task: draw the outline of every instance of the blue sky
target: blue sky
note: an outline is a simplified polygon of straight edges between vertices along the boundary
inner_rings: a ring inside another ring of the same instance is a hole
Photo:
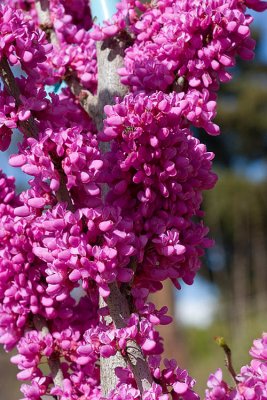
[[[260,47],[259,52],[261,60],[266,61],[267,61],[267,11],[266,11],[262,13],[253,12],[252,10],[251,14],[253,15],[254,19],[254,24],[262,31],[263,35],[263,40]]]

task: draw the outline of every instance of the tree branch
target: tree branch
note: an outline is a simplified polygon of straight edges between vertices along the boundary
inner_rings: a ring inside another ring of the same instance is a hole
[[[88,90],[82,87],[78,79],[73,71],[68,70],[67,76],[65,77],[65,81],[73,95],[77,98],[81,106],[85,111],[93,119],[94,115],[91,114],[91,109],[95,109],[97,105],[97,96],[95,96]]]
[[[139,390],[142,393],[150,388],[153,382],[153,379],[149,369],[149,367],[145,357],[140,347],[136,342],[132,340],[128,340],[126,348],[126,358],[132,371],[136,381]],[[130,312],[128,300],[124,294],[122,294],[116,282],[109,285],[110,291],[110,295],[107,297],[106,302],[108,306],[110,314],[116,328],[118,329],[125,328],[127,323],[124,321],[130,317]]]
[[[97,44],[98,83],[97,95],[93,103],[89,103],[85,106],[89,108],[89,112],[97,126],[98,131],[103,130],[104,110],[104,106],[108,104],[113,104],[115,96],[123,97],[127,92],[127,88],[121,84],[117,71],[123,64],[123,58],[128,38],[125,33],[119,37],[111,38]],[[135,341],[129,340],[126,349],[126,363],[121,354],[117,354],[113,357],[107,358],[101,358],[101,378],[102,392],[104,396],[108,396],[111,390],[115,388],[117,381],[115,370],[116,366],[125,367],[128,363],[135,378],[138,387],[141,393],[151,387],[153,380],[148,365],[140,347]],[[130,315],[129,305],[126,296],[122,294],[116,283],[110,284],[110,294],[106,300],[100,297],[100,308],[108,305],[110,316],[116,328],[122,328],[126,327],[125,319],[126,321]],[[102,143],[101,148],[102,152],[107,152],[109,145]]]
[[[58,40],[52,24],[51,21],[49,7],[49,0],[35,0],[35,6],[39,21],[40,27],[46,34],[49,41],[54,45],[58,45]]]
[[[48,359],[48,363],[51,373],[52,378],[55,386],[57,386],[62,387],[63,383],[63,379],[64,379],[60,364],[60,357],[58,353],[54,352]],[[33,321],[35,328],[40,332],[41,332],[42,337],[44,337],[50,333],[45,321],[42,317],[38,316],[34,316]]]
[[[118,382],[117,377],[114,370],[118,367],[126,368],[127,366],[126,360],[125,360],[120,352],[118,352],[113,356],[106,358],[100,357],[100,372],[101,390],[104,397],[108,396],[111,390],[115,388]],[[104,299],[100,295],[99,304],[99,309],[103,308],[107,306],[107,304]],[[108,325],[113,322],[113,318],[110,315],[103,317],[104,321]]]
[[[20,98],[20,91],[14,76],[11,70],[7,60],[4,56],[0,62],[0,75],[2,78],[5,87],[8,93],[15,99],[17,109],[22,104]],[[32,137],[37,138],[38,134],[38,130],[33,117],[31,116],[28,120],[19,122],[19,127],[24,134],[28,137]]]
[[[98,85],[96,99],[93,105],[89,101],[87,105],[89,114],[91,115],[96,124],[98,131],[103,130],[104,110],[104,106],[108,104],[114,104],[115,97],[122,97],[126,95],[128,91],[128,88],[122,84],[119,76],[117,72],[118,69],[123,66],[123,59],[125,50],[127,46],[127,41],[129,41],[129,37],[126,32],[113,38],[109,38],[97,43],[97,55],[98,77]]]
[[[118,69],[123,66],[123,62],[124,52],[131,38],[125,31],[118,36],[106,39],[97,43],[98,84],[97,93],[95,96],[81,86],[76,77],[72,76],[67,77],[66,81],[71,91],[79,100],[81,105],[94,121],[99,132],[103,129],[104,110],[104,106],[108,104],[114,104],[115,97],[122,97],[126,95],[128,91],[128,88],[122,84],[119,76],[117,72]],[[104,152],[108,149],[104,148]]]
[[[216,343],[222,348],[225,354],[225,365],[227,368],[235,383],[236,385],[238,382],[236,376],[237,376],[232,363],[232,357],[231,350],[225,341],[225,339],[224,338],[219,336],[215,338]]]
[[[96,124],[98,131],[103,130],[104,110],[104,106],[108,104],[113,104],[115,96],[122,97],[126,94],[128,90],[121,82],[117,71],[123,64],[124,51],[125,51],[129,39],[128,34],[124,33],[117,37],[106,39],[105,41],[97,43],[98,84],[96,100],[94,104],[88,104],[89,112]],[[153,380],[146,360],[139,345],[134,340],[128,340],[126,350],[126,361],[129,365],[132,371],[139,389],[141,393],[151,387]],[[110,316],[116,328],[122,328],[126,327],[125,320],[129,319],[130,313],[128,301],[125,294],[122,294],[116,283],[110,284],[110,294],[106,300],[106,302],[100,297],[100,308],[107,304],[110,312]],[[114,389],[117,382],[115,370],[119,362],[121,367],[125,367],[125,360],[117,354],[113,357],[101,359],[101,382],[103,395],[107,396],[113,388]],[[101,143],[101,149],[103,153],[108,150],[108,144]]]

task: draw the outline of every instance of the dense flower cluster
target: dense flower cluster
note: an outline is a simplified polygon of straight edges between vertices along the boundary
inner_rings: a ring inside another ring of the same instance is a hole
[[[234,388],[229,387],[225,381],[223,381],[222,372],[219,368],[214,374],[210,375],[208,382],[208,388],[206,391],[206,399],[209,400],[221,399],[226,400],[257,400],[266,398],[267,394],[267,334],[264,332],[261,339],[254,340],[252,348],[250,350],[250,354],[253,358],[250,364],[242,367],[236,378],[237,382],[237,386]]]
[[[51,53],[47,63],[42,66],[43,70],[41,74],[45,74],[45,70],[47,67],[46,76],[47,84],[53,84],[73,73],[78,77],[83,87],[89,89],[94,92],[97,86],[96,65],[96,49],[94,40],[90,36],[88,30],[92,23],[87,3],[83,1],[73,2],[53,0],[50,5],[51,17],[51,21],[55,29],[57,41],[54,45],[53,53]],[[86,12],[84,20],[83,18],[83,11]],[[81,25],[81,20],[84,23]]]
[[[144,90],[148,91],[178,89],[186,85],[189,89],[197,87],[199,91],[206,87],[211,91],[218,90],[219,82],[226,82],[231,76],[226,68],[235,64],[235,59],[237,55],[245,59],[249,59],[253,57],[254,40],[250,38],[249,26],[252,21],[252,17],[244,14],[242,5],[237,1],[229,3],[228,1],[210,1],[200,2],[196,0],[189,7],[186,1],[174,2],[155,8],[144,14],[142,20],[137,22],[133,28],[136,38],[134,45],[126,50],[125,61],[125,67],[120,70],[122,82],[128,85],[134,90]]]
[[[0,317],[0,340],[8,351],[17,345],[18,355],[12,358],[12,362],[18,365],[19,369],[18,379],[25,381],[32,380],[31,385],[22,384],[22,391],[27,399],[39,399],[41,395],[49,393],[53,386],[52,378],[41,370],[39,365],[47,358],[60,357],[65,359],[62,365],[65,380],[72,380],[73,396],[77,391],[77,398],[82,395],[86,395],[97,390],[99,379],[99,371],[95,364],[97,361],[96,354],[92,353],[86,363],[76,349],[84,343],[83,336],[87,329],[97,324],[97,296],[91,294],[90,298],[83,293],[76,297],[70,291],[55,295],[55,291],[49,291],[49,274],[47,263],[34,254],[36,241],[41,234],[38,230],[38,223],[34,214],[26,218],[14,215],[16,210],[23,206],[15,196],[12,179],[1,176],[1,193],[0,234],[1,238],[0,253],[0,272],[1,276],[0,285],[1,310]],[[80,315],[84,315],[85,321],[80,319]],[[49,223],[46,228],[51,231]],[[55,223],[60,226],[59,219]]]
[[[12,207],[14,207],[17,203],[17,197],[15,193],[15,179],[12,177],[6,177],[1,170],[0,175],[0,198],[1,216],[4,216],[5,213],[8,208],[12,213]]]
[[[111,189],[107,197],[107,201],[120,207],[124,215],[135,220],[135,232],[139,239],[137,279],[151,285],[168,277],[175,281],[182,277],[186,282],[191,283],[199,264],[200,249],[207,246],[210,242],[205,238],[207,230],[203,225],[192,222],[192,217],[198,215],[202,199],[201,192],[213,187],[216,181],[216,175],[210,171],[213,154],[207,152],[205,146],[193,137],[188,127],[187,115],[195,114],[197,106],[181,94],[167,95],[160,92],[151,96],[139,95],[130,95],[113,107],[107,106],[105,110],[107,117],[104,130],[104,139],[112,140],[111,150],[106,156],[112,168],[105,178]],[[202,108],[212,109],[207,102]],[[203,111],[199,120],[205,118],[205,111]],[[204,120],[203,125],[210,123]]]
[[[36,30],[32,21],[26,20],[23,12],[19,10],[15,12],[11,7],[6,6],[2,6],[0,10],[1,42],[0,59],[6,57],[10,64],[13,65],[20,63],[24,71],[29,75],[33,74],[37,65],[38,64],[44,62],[47,54],[52,48],[51,44],[47,43],[46,37],[44,32]]]
[[[179,400],[198,400],[193,390],[194,380],[172,360],[164,360],[165,367],[161,369],[162,340],[155,327],[171,323],[166,306],[159,310],[147,300],[150,293],[160,289],[164,280],[169,279],[179,288],[179,278],[191,285],[200,266],[200,258],[212,241],[207,238],[208,228],[203,225],[201,207],[203,191],[213,188],[217,178],[211,170],[213,156],[195,136],[195,128],[201,128],[211,135],[219,135],[219,128],[214,122],[216,111],[216,98],[220,83],[230,79],[228,67],[233,66],[238,55],[245,59],[252,59],[255,42],[250,37],[251,16],[246,13],[246,6],[261,11],[267,8],[265,2],[254,0],[194,0],[162,0],[143,3],[136,0],[123,0],[117,4],[117,13],[101,27],[93,23],[88,0],[52,0],[47,3],[45,26],[34,0],[14,0],[11,5],[6,0],[0,6],[0,73],[4,82],[0,91],[0,151],[9,147],[13,128],[19,128],[24,135],[16,153],[10,157],[10,163],[30,176],[29,189],[16,196],[13,179],[0,174],[0,341],[8,352],[16,346],[18,354],[11,359],[19,367],[18,379],[29,382],[22,385],[24,400],[38,400],[46,394],[61,400],[102,400],[99,360],[120,353],[125,357],[129,343],[137,346],[143,354],[153,383],[142,392],[129,365],[116,368],[118,383],[105,398],[112,400]],[[46,85],[54,85],[54,92],[62,82],[67,86],[73,78],[78,86],[95,94],[98,80],[96,41],[114,38],[128,41],[123,64],[118,73],[130,92],[123,98],[115,98],[115,105],[106,105],[103,132],[97,132],[94,120],[80,106],[81,97],[75,98],[68,88],[48,95]],[[226,386],[219,371],[210,378],[207,398],[257,398],[258,393],[264,393],[265,338],[255,343],[251,354],[258,359],[242,369],[237,392]],[[108,307],[99,307],[99,296],[109,300],[114,283],[127,299],[129,310],[121,328],[114,325]],[[109,150],[103,153],[103,142],[108,142]],[[47,363],[49,368],[41,368],[41,363]],[[19,76],[14,78],[15,67]]]
[[[50,128],[45,130],[44,134],[39,136],[38,140],[33,138],[26,139],[21,147],[20,154],[11,156],[10,160],[10,164],[15,167],[21,167],[22,171],[34,177],[30,184],[34,189],[27,192],[28,196],[24,198],[25,206],[36,208],[42,208],[49,204],[51,191],[56,192],[60,186],[61,173],[65,173],[68,178],[66,184],[68,190],[73,192],[73,196],[84,205],[88,204],[93,196],[99,199],[100,189],[96,183],[99,170],[103,164],[97,145],[96,138],[89,133],[82,133],[82,127],[76,127],[74,128],[60,129],[57,131]],[[56,157],[61,164],[61,172],[57,170],[53,162]],[[97,205],[100,201],[94,200],[92,204]],[[33,211],[29,208],[29,214]],[[76,192],[79,187],[79,193]]]
[[[46,40],[45,33],[35,29],[34,23],[29,20],[25,19],[23,12],[19,10],[16,12],[8,6],[2,5],[0,9],[0,23],[1,37],[0,56],[1,70],[4,66],[4,63],[8,61],[11,66],[21,66],[25,73],[29,76],[29,80],[34,80],[36,77],[36,69],[39,63],[43,63],[46,59],[47,54],[51,51],[52,47]],[[27,103],[24,106],[23,102],[13,98],[6,90],[1,90],[0,97],[0,150],[5,150],[9,146],[11,139],[12,129],[16,128],[20,122],[28,120],[31,114]]]

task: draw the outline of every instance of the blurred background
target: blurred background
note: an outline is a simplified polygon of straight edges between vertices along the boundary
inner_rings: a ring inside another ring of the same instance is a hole
[[[261,15],[255,14],[254,36],[257,40],[256,58],[254,62],[246,63],[240,62],[232,71],[234,77],[233,81],[223,87],[220,93],[217,122],[221,127],[222,133],[220,137],[209,137],[202,132],[198,132],[202,141],[207,143],[208,149],[216,153],[215,168],[219,176],[219,181],[215,189],[205,195],[204,206],[206,213],[206,223],[210,228],[210,236],[215,239],[216,245],[209,250],[193,286],[183,285],[182,290],[174,292],[172,286],[167,283],[162,291],[154,298],[159,307],[168,304],[171,313],[175,319],[175,324],[163,328],[161,332],[166,342],[166,357],[176,359],[182,368],[187,368],[192,376],[197,380],[197,390],[203,399],[207,379],[210,373],[221,367],[224,371],[226,380],[228,375],[224,368],[224,354],[214,341],[214,336],[224,336],[232,351],[234,367],[238,371],[243,364],[248,363],[250,359],[248,352],[254,338],[259,337],[263,331],[267,329],[267,164],[267,20],[266,13]],[[20,398],[19,385],[16,379],[17,368],[9,363],[9,356],[0,350],[0,399],[13,400]],[[16,142],[21,139],[17,136],[14,141],[10,150],[0,155],[0,167],[9,175],[14,175],[17,179],[19,193],[25,184],[25,177],[19,170],[9,167],[7,163],[9,154],[16,151]]]

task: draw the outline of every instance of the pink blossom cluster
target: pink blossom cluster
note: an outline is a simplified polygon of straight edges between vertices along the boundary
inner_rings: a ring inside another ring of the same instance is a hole
[[[236,378],[237,384],[235,388],[230,387],[223,379],[222,372],[219,368],[215,373],[210,375],[208,382],[208,388],[206,391],[206,400],[217,400],[221,399],[226,400],[257,400],[266,398],[267,394],[267,334],[263,333],[262,338],[254,340],[252,348],[250,350],[250,354],[253,358],[250,364],[242,367]]]
[[[39,29],[39,20],[33,0],[18,0],[12,5],[0,5],[0,53],[1,71],[6,62],[23,70],[26,76],[14,79],[16,90],[15,99],[6,85],[0,89],[0,149],[5,150],[10,144],[12,129],[19,128],[24,136],[16,154],[10,156],[10,163],[30,176],[29,189],[16,196],[12,179],[0,173],[0,341],[8,352],[16,346],[18,354],[11,359],[19,368],[18,378],[26,383],[21,388],[25,400],[37,400],[48,394],[60,400],[101,400],[99,357],[109,358],[119,351],[125,356],[129,342],[135,343],[142,350],[154,383],[141,394],[130,366],[116,369],[118,384],[106,398],[116,400],[199,399],[193,390],[194,380],[172,360],[166,361],[163,370],[160,366],[163,349],[162,340],[155,327],[172,322],[165,306],[160,310],[146,300],[150,293],[160,289],[164,280],[169,279],[178,287],[181,279],[191,285],[200,266],[200,258],[212,242],[207,236],[208,228],[204,226],[201,208],[203,191],[214,187],[217,177],[211,170],[213,156],[195,136],[193,128],[202,128],[211,135],[219,135],[219,128],[214,122],[216,111],[216,94],[220,83],[231,79],[227,67],[234,65],[237,54],[247,60],[253,56],[254,41],[250,37],[251,18],[246,12],[246,5],[260,11],[266,8],[266,3],[261,1],[220,0],[190,1],[161,0],[144,4],[134,0],[118,2],[116,15],[102,27],[92,26],[92,20],[87,0],[50,0],[49,5],[50,24]],[[130,44],[125,52],[124,67],[119,71],[122,82],[129,86],[129,94],[105,107],[106,118],[102,132],[98,132],[91,117],[87,115],[69,89],[47,95],[45,85],[54,85],[73,78],[84,88],[95,94],[97,85],[96,41],[114,37],[121,41],[125,35]],[[105,317],[109,317],[109,307],[99,308],[99,296],[108,299],[112,282],[127,294],[131,307],[130,314],[124,321],[124,327],[117,327]],[[211,380],[211,394],[214,387],[223,388],[226,398],[231,390],[223,384],[218,371]],[[263,371],[263,361],[257,361],[240,375],[254,377],[253,368]],[[44,362],[61,374],[61,382],[40,366]],[[264,341],[255,343],[254,351],[259,359],[264,355]],[[34,136],[25,130],[25,122],[34,124]],[[110,147],[106,154],[101,151],[101,142],[108,142]],[[248,377],[239,383],[249,388]]]
[[[47,41],[44,32],[36,29],[32,21],[25,19],[24,13],[20,10],[14,12],[13,8],[3,5],[2,4],[0,11],[1,41],[0,60],[5,56],[11,65],[16,65],[20,63],[24,71],[29,75],[33,74],[38,64],[45,61],[47,53],[51,50],[52,46]]]
[[[161,2],[160,7],[152,8],[143,14],[143,18],[135,23],[132,28],[136,37],[134,44],[125,51],[125,66],[119,72],[122,77],[122,82],[128,85],[135,91],[145,90],[146,92],[158,90],[189,90],[196,88],[201,91],[204,87],[213,92],[218,90],[220,82],[227,82],[232,77],[226,68],[234,65],[237,54],[247,60],[253,57],[254,40],[250,36],[250,31],[249,27],[253,19],[251,16],[244,14],[244,6],[238,1],[209,1],[201,2],[197,0],[191,3],[189,9],[187,1]]]
[[[243,11],[247,7],[257,11],[263,11],[267,9],[266,2],[261,0],[247,0],[243,1],[237,0],[229,2],[219,1],[205,2],[204,4],[197,1],[189,4],[186,0],[179,2],[175,0],[163,0],[147,2],[143,2],[138,0],[122,0],[116,5],[117,11],[109,20],[104,21],[104,26],[94,25],[91,35],[94,40],[102,40],[106,38],[114,36],[124,30],[128,30],[129,33],[136,35],[138,40],[142,41],[152,37],[158,31],[163,28],[162,23],[168,23],[172,20],[176,20],[177,30],[181,27],[179,26],[188,27],[187,34],[190,30],[188,24],[190,19],[194,23],[191,29],[193,31],[200,27],[203,28],[208,19],[211,24],[210,16],[207,14],[219,11],[217,17],[213,19],[214,26],[219,23],[224,14],[219,17],[221,11],[224,12],[227,7]],[[178,13],[182,13],[183,17],[179,22]],[[196,17],[198,16],[202,23],[196,21]],[[140,13],[142,16],[140,19]]]
[[[11,350],[17,344],[18,355],[12,358],[12,362],[18,365],[19,369],[18,379],[25,381],[31,380],[31,384],[23,384],[21,388],[26,400],[37,400],[42,395],[50,393],[58,388],[53,384],[51,376],[40,369],[40,365],[48,358],[52,359],[56,357],[60,358],[60,366],[63,372],[65,381],[72,387],[72,399],[78,399],[82,395],[86,396],[97,391],[99,382],[99,372],[96,354],[92,353],[85,364],[83,357],[77,352],[77,348],[85,344],[83,336],[87,329],[97,324],[97,296],[93,294],[93,287],[90,291],[90,297],[83,292],[75,299],[71,291],[59,294],[49,290],[49,284],[46,280],[49,275],[47,263],[34,254],[34,244],[41,234],[36,223],[34,228],[35,215],[27,218],[13,215],[15,210],[20,206],[19,200],[15,197],[11,179],[1,175],[1,195],[0,232],[1,239],[0,252],[0,296],[1,300],[0,325],[0,340],[7,350]],[[79,316],[83,315],[84,321]]]
[[[124,215],[135,220],[135,231],[139,239],[136,277],[139,281],[151,286],[169,277],[175,281],[180,277],[190,284],[199,266],[199,258],[203,249],[211,243],[206,239],[207,230],[202,223],[193,223],[192,216],[201,216],[199,210],[202,199],[201,192],[213,187],[216,181],[216,176],[211,170],[213,154],[206,151],[206,147],[193,137],[188,127],[189,123],[186,117],[190,115],[194,118],[200,105],[195,105],[179,94],[169,95],[160,92],[149,96],[141,94],[135,96],[129,95],[121,102],[112,107],[105,106],[106,118],[103,139],[112,140],[111,151],[105,155],[111,168],[105,178],[111,189],[107,196],[108,202],[121,208]],[[205,122],[205,111],[198,113],[204,124],[209,124],[209,111]],[[212,109],[214,102],[203,104],[203,108]]]
[[[170,91],[177,90],[189,90],[197,87],[199,91],[205,88],[213,92],[217,91],[221,82],[226,82],[232,77],[227,68],[234,65],[237,55],[246,60],[253,58],[253,50],[256,42],[250,37],[250,25],[253,20],[251,16],[245,13],[245,6],[260,11],[267,9],[266,2],[260,1],[250,1],[246,2],[222,0],[199,2],[177,1],[167,0],[143,4],[139,1],[121,1],[117,6],[118,11],[111,20],[105,21],[103,27],[95,25],[91,36],[97,40],[102,40],[125,30],[135,39],[133,45],[127,48],[125,54],[125,66],[118,71],[122,78],[122,82],[130,87],[132,91],[144,91],[151,93],[156,90]]]
[[[36,69],[38,65],[46,60],[47,53],[51,51],[52,47],[46,40],[44,32],[35,29],[34,23],[26,19],[21,10],[15,11],[10,7],[1,4],[0,11],[0,27],[1,33],[0,58],[0,62],[8,61],[11,66],[21,66],[25,73],[29,76],[29,80],[36,78]],[[15,101],[6,90],[1,90],[0,97],[0,148],[2,151],[8,148],[11,139],[12,129],[18,127],[19,123],[28,119],[31,114],[27,104],[23,105],[23,101]]]
[[[0,198],[1,216],[4,216],[4,214],[12,213],[12,211],[13,207],[17,205],[18,201],[17,197],[15,193],[15,179],[12,177],[6,177],[1,170],[0,175]],[[11,211],[7,212],[7,210],[8,209]]]
[[[47,84],[51,84],[55,83],[59,80],[63,80],[71,74],[74,74],[80,81],[83,87],[95,93],[97,85],[96,50],[95,42],[90,36],[88,30],[92,23],[89,9],[88,8],[88,2],[82,1],[74,1],[76,2],[52,0],[50,3],[51,19],[57,39],[57,43],[55,43],[53,51],[50,55],[48,62],[40,68],[43,68],[42,75],[46,75]],[[81,20],[84,23],[81,25]]]
[[[164,315],[159,315],[168,310],[165,306],[165,310],[161,311],[154,310],[154,313],[149,314],[141,311],[138,315],[133,313],[128,320],[125,328],[117,329],[111,326],[111,327],[104,324],[88,330],[84,336],[85,341],[91,346],[85,348],[90,350],[92,353],[92,349],[102,357],[107,358],[116,354],[117,350],[121,350],[122,354],[126,354],[127,341],[132,340],[136,341],[142,349],[145,355],[156,354],[161,354],[163,350],[162,345],[159,340],[159,333],[153,328],[160,324],[166,324],[171,322],[171,318]],[[152,303],[150,308],[153,306]]]
[[[37,218],[34,223],[38,231],[39,239],[34,241],[33,248],[33,253],[47,264],[46,279],[48,285],[47,292],[60,301],[80,282],[85,290],[91,287],[90,279],[98,285],[101,295],[105,296],[109,294],[108,284],[117,280],[121,282],[127,282],[131,280],[133,271],[129,269],[130,256],[134,253],[133,241],[134,237],[131,231],[132,226],[126,227],[114,211],[108,208],[84,208],[74,214],[58,203],[52,210]],[[99,236],[103,236],[102,244],[98,244]]]
[[[49,3],[51,15],[51,25],[42,27],[45,31],[49,31],[52,25],[56,35],[56,42],[52,48],[50,44],[45,44],[49,49],[49,55],[45,48],[45,52],[47,63],[42,55],[44,53],[40,47],[38,56],[38,72],[36,78],[42,80],[42,84],[52,85],[62,81],[70,75],[75,73],[85,88],[95,91],[97,82],[96,59],[96,54],[95,43],[88,31],[92,24],[92,21],[88,2],[83,0],[69,1],[70,0],[63,1],[53,0]],[[20,45],[11,43],[8,51],[12,54],[10,61],[12,65],[17,61],[22,62],[22,69],[28,73],[33,73],[33,66],[37,66],[35,58],[34,46],[36,46],[37,39],[41,42],[46,36],[44,30],[40,35],[40,39],[32,37],[31,41],[24,43],[25,29],[18,31],[20,24],[19,20],[24,17],[20,9],[27,11],[33,19],[27,19],[23,24],[31,32],[34,28],[37,33],[39,23],[35,8],[35,2],[30,0],[22,0],[20,1],[14,1],[14,6],[18,7],[18,12],[12,17],[11,21],[7,21],[7,16],[3,22],[6,24],[4,28],[7,32],[4,39],[7,43],[11,42],[10,31],[16,37],[21,36],[21,41]],[[24,63],[28,63],[28,68],[25,70]],[[16,54],[13,52],[16,48]],[[39,62],[42,58],[42,63]]]
[[[60,130],[47,129],[38,139],[32,138],[25,140],[21,147],[20,154],[10,156],[10,164],[14,167],[21,167],[23,172],[34,177],[30,184],[35,189],[28,191],[28,199],[25,198],[25,207],[28,207],[28,215],[32,212],[32,207],[39,209],[50,204],[52,192],[59,190],[61,176],[59,171],[54,166],[53,159],[57,158],[61,164],[62,171],[68,176],[66,184],[68,190],[73,192],[73,196],[79,199],[83,196],[83,205],[88,205],[91,199],[97,197],[99,200],[100,188],[96,183],[99,173],[99,171],[103,164],[97,145],[97,141],[94,135],[82,133],[82,127],[59,129]],[[84,191],[77,194],[78,187],[81,191],[80,186]],[[96,205],[100,202],[96,199],[92,203]]]

